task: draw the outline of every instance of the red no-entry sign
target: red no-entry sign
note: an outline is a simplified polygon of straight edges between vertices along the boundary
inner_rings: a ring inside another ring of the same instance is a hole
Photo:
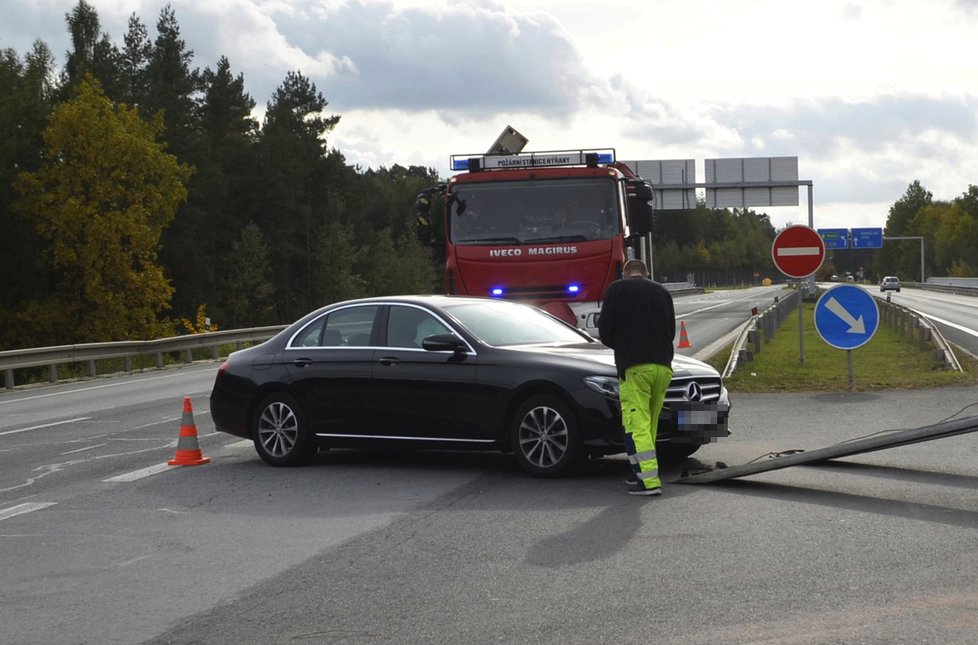
[[[815,273],[824,260],[825,252],[824,242],[815,230],[806,226],[796,225],[787,228],[778,233],[772,245],[772,255],[774,263],[781,272],[792,278],[803,278]]]

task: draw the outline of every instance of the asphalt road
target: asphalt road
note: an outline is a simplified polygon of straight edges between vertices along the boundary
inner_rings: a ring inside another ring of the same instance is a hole
[[[213,432],[206,404],[216,363],[130,377],[44,387],[0,395],[0,644],[205,643],[526,643],[974,643],[978,626],[978,433],[764,474],[710,486],[681,485],[678,478],[722,461],[732,466],[789,449],[809,450],[882,431],[933,424],[955,415],[978,415],[978,387],[873,393],[734,395],[730,437],[703,448],[692,461],[664,467],[665,494],[661,499],[626,496],[621,458],[595,461],[576,478],[553,481],[528,478],[507,456],[443,453],[404,455],[332,450],[308,468],[276,469],[264,465],[247,442]],[[192,394],[201,447],[212,463],[183,469],[165,466],[175,448],[181,397]]]
[[[618,458],[596,461],[580,477],[556,481],[529,479],[506,456],[439,453],[406,457],[377,453],[332,451],[306,469],[273,469],[260,462],[249,445],[212,434],[203,400],[194,409],[209,465],[165,470],[127,481],[117,476],[127,465],[103,458],[98,480],[67,478],[73,466],[63,466],[45,493],[18,497],[18,503],[48,500],[53,506],[0,520],[0,552],[4,583],[0,589],[0,643],[375,643],[379,642],[704,643],[972,643],[978,630],[978,494],[978,434],[843,459],[831,465],[793,468],[714,486],[680,486],[681,466],[665,467],[666,494],[657,500],[627,496]],[[978,388],[869,394],[774,394],[737,396],[731,437],[705,448],[683,467],[694,470],[722,461],[735,465],[774,451],[817,448],[872,432],[935,423],[978,401]],[[59,434],[49,432],[3,442],[3,458],[59,443]],[[126,415],[95,412],[94,423],[104,428]],[[82,449],[77,435],[63,448]]]

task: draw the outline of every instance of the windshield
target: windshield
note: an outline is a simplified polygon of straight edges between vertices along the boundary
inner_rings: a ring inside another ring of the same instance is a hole
[[[620,232],[617,182],[608,176],[569,179],[535,180],[456,184],[450,210],[451,241],[456,244],[500,244],[578,242],[613,238]]]
[[[477,303],[469,303],[447,306],[446,310],[471,332],[486,343],[492,346],[518,345],[548,343],[575,343],[588,342],[588,338],[535,307],[506,301],[487,301]]]

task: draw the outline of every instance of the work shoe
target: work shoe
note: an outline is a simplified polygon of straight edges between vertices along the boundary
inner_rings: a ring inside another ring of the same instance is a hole
[[[629,471],[625,476],[624,482],[631,486],[638,484],[640,481],[637,475],[633,472]]]
[[[638,482],[628,489],[628,494],[633,495],[655,496],[659,496],[662,494],[661,487],[649,488],[645,488],[644,483]]]

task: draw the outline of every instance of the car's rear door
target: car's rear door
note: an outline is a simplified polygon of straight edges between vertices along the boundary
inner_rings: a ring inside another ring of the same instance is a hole
[[[372,377],[372,372],[378,339],[381,304],[359,304],[333,310],[303,328],[291,340],[285,352],[286,362],[292,381],[292,390],[305,410],[314,433],[325,436],[349,436],[372,435],[376,429],[377,419],[374,407],[375,396]]]

